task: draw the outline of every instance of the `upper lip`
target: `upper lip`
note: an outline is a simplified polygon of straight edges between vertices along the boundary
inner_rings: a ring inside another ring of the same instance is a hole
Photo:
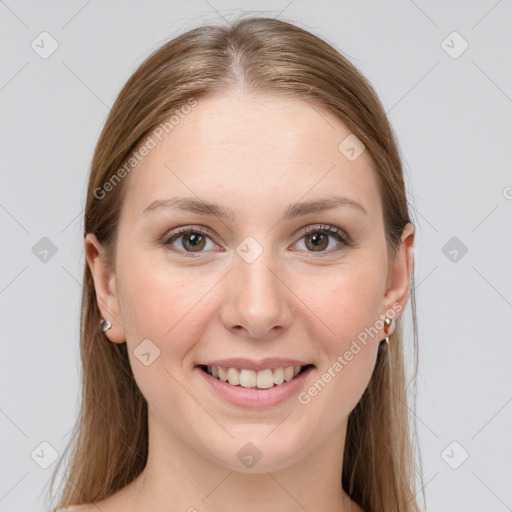
[[[212,360],[199,363],[195,366],[218,366],[224,368],[237,368],[250,369],[257,371],[268,369],[275,369],[280,367],[299,366],[303,367],[312,364],[304,361],[293,359],[273,358],[269,358],[258,360],[252,360],[244,358],[231,358],[227,359]]]

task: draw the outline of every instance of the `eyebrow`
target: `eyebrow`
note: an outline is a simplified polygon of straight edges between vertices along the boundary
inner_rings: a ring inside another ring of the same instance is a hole
[[[234,221],[236,218],[236,214],[232,209],[192,197],[175,197],[170,199],[160,200],[155,200],[143,210],[143,214],[162,208],[171,208],[198,214],[209,215],[223,219]],[[283,213],[283,219],[291,219],[307,215],[313,213],[335,209],[341,206],[348,206],[367,214],[367,212],[361,204],[350,198],[341,196],[335,196],[328,198],[303,202],[294,203],[288,206]]]

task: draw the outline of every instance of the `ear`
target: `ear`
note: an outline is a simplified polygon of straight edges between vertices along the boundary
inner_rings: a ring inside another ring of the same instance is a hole
[[[404,228],[402,233],[401,240],[389,273],[385,294],[382,300],[382,307],[384,312],[390,309],[401,313],[405,308],[409,295],[410,281],[414,265],[413,251],[414,237],[414,226],[409,222]]]
[[[91,233],[87,233],[84,240],[84,246],[85,254],[94,282],[97,301],[101,317],[111,322],[112,326],[105,334],[109,340],[115,343],[122,343],[126,341],[126,337],[125,330],[122,324],[122,318],[120,305],[117,293],[116,280],[115,272],[108,269],[105,260],[105,251],[102,245],[98,241],[95,235]]]

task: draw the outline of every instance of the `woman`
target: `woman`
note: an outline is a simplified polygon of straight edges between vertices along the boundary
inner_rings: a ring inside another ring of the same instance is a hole
[[[79,511],[258,511],[263,510],[416,511],[415,468],[408,426],[406,387],[400,322],[410,294],[414,321],[413,270],[414,229],[409,216],[400,158],[391,128],[376,93],[359,71],[330,45],[293,24],[266,18],[241,18],[229,27],[203,26],[175,38],[151,55],[128,80],[111,110],[93,157],[85,215],[85,265],[81,333],[83,392],[81,413],[58,507]]]

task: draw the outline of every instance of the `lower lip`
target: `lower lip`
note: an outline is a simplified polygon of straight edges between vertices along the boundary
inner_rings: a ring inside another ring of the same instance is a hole
[[[271,388],[266,389],[250,388],[246,388],[239,386],[234,386],[224,382],[212,376],[198,367],[195,368],[210,386],[227,401],[232,404],[237,406],[249,408],[263,408],[276,406],[284,402],[294,395],[298,393],[303,386],[306,378],[315,367],[311,366],[294,378],[279,385],[275,385]]]

